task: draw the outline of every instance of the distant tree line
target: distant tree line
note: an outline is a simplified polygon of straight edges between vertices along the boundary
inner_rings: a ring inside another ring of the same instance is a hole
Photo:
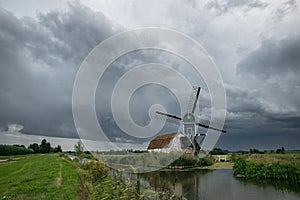
[[[231,153],[248,154],[263,154],[268,153],[285,154],[286,152],[286,151],[284,147],[280,147],[282,148],[279,148],[275,150],[259,150],[255,148],[250,148],[250,150],[249,151],[245,150],[235,151],[237,152],[233,152]],[[212,155],[227,155],[229,152],[230,151],[219,148],[215,148],[209,153]]]
[[[50,143],[45,140],[47,139],[44,139],[42,140],[40,145],[36,143],[30,144],[28,147],[28,148],[33,150],[33,153],[55,153],[62,152],[62,149],[60,145],[57,145],[59,146],[53,148]]]
[[[210,150],[210,154],[213,155],[226,155],[230,152],[228,150],[224,150],[220,148],[214,148],[211,152]]]
[[[0,154],[1,156],[14,155],[19,155],[32,154],[33,152],[33,150],[25,147],[26,146],[20,145],[0,145]]]
[[[280,147],[282,148],[279,148],[275,150],[259,150],[254,148],[252,149],[251,147],[249,151],[245,150],[242,150],[233,152],[231,153],[246,154],[265,154],[269,153],[284,154],[287,152],[300,152],[299,150],[290,150],[286,151],[284,147]]]
[[[30,144],[27,149],[24,145],[0,145],[0,154],[1,156],[14,155],[21,155],[37,153],[53,153],[62,152],[62,149],[60,145],[59,145],[56,147],[51,147],[51,144],[44,139],[43,138],[40,145],[36,143]]]
[[[250,149],[249,153],[252,154],[259,154],[270,153],[285,154],[285,149],[286,148],[282,147],[275,150],[276,151],[272,150],[266,151],[267,150],[261,151],[260,150],[253,148],[255,149]]]
[[[148,153],[148,150],[139,150],[127,149],[123,149],[121,150],[117,150],[103,151],[103,153],[105,153],[107,155],[126,155],[132,153]]]

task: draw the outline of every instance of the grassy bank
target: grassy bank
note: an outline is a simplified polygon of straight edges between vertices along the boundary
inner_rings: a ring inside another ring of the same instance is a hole
[[[0,199],[78,199],[78,186],[79,188],[78,174],[75,166],[71,163],[56,154],[52,154],[48,155],[37,155],[22,157],[22,158],[8,163],[0,164]]]
[[[253,179],[260,179],[281,180],[295,182],[300,182],[300,154],[267,154],[261,155],[251,154],[244,156],[237,156],[233,159],[234,163],[234,167],[233,168],[235,176],[239,176],[248,178]]]
[[[112,171],[102,162],[93,160],[84,164],[77,161],[71,161],[64,157],[57,154],[47,154],[43,155],[14,156],[8,156],[1,158],[6,161],[0,163],[0,200],[9,199],[141,199],[142,195],[139,194],[136,182],[124,179],[121,173],[116,171]]]
[[[213,169],[211,170],[216,169],[232,169],[233,167],[233,163],[231,162],[217,162],[213,164],[213,165],[201,167],[201,169]]]

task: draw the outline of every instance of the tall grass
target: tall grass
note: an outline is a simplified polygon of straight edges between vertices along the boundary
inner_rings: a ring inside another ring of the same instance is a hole
[[[272,163],[257,161],[251,161],[241,157],[238,157],[234,159],[234,166],[233,168],[235,177],[236,176],[242,176],[247,178],[258,179],[284,180],[289,181],[296,182],[300,182],[300,167],[298,164],[291,162],[292,163],[282,162],[270,162]]]
[[[80,178],[80,191],[82,199],[143,199],[143,197],[138,191],[137,184],[129,179],[124,179],[121,172],[114,171],[113,174],[106,165],[102,162],[94,160],[94,161],[82,165],[79,170]]]

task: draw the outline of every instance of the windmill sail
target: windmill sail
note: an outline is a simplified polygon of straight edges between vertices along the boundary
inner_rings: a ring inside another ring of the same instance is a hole
[[[182,119],[181,118],[174,115],[172,115],[165,113],[161,113],[163,112],[156,111],[155,116],[158,119],[166,121],[172,123],[179,125],[180,125]]]
[[[194,114],[196,107],[197,103],[200,93],[200,89],[202,88],[198,87],[195,87],[194,85],[193,90],[191,94],[188,106],[188,113],[192,113]]]
[[[195,124],[201,127],[202,127],[218,131],[225,133],[226,133],[226,125],[222,126],[222,125],[216,122],[212,122],[208,120],[202,119],[198,119],[196,123]],[[216,128],[218,127],[223,127],[221,128]]]

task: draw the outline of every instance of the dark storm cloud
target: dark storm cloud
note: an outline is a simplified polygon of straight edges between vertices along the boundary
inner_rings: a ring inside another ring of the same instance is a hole
[[[192,66],[184,60],[177,56],[164,51],[154,50],[147,49],[147,50],[134,51],[123,56],[114,61],[109,67],[109,68],[103,75],[98,86],[96,96],[96,110],[99,121],[105,133],[109,133],[108,137],[113,140],[116,138],[121,136],[127,139],[138,141],[136,139],[122,132],[113,119],[111,108],[111,98],[114,87],[117,82],[125,72],[137,66],[149,63],[159,63],[174,68],[183,75],[189,79],[193,85],[199,85],[199,79],[195,74],[193,70],[191,73]],[[146,126],[151,120],[148,114],[150,107],[155,104],[162,104],[168,112],[176,115],[180,115],[180,106],[176,98],[169,89],[155,84],[150,84],[142,87],[137,90],[130,99],[129,106],[131,116],[135,123],[141,126]],[[161,133],[178,131],[178,126],[167,123]],[[170,74],[166,79],[173,78]],[[136,77],[136,79],[143,78],[142,74],[141,77]],[[190,94],[186,98],[188,99]]]
[[[76,136],[75,130],[72,117],[71,104],[72,87],[76,71],[82,61],[89,51],[95,47],[101,41],[120,30],[120,27],[109,20],[101,13],[94,12],[77,3],[69,4],[69,9],[65,12],[52,11],[47,14],[39,14],[37,18],[26,17],[20,18],[15,17],[13,13],[1,8],[0,11],[0,83],[0,118],[1,128],[11,123],[16,123],[24,125],[24,132],[39,134],[74,137]]]
[[[11,123],[23,124],[24,128],[22,132],[34,134],[71,137],[77,137],[72,117],[71,98],[74,79],[79,66],[87,54],[100,42],[122,29],[119,25],[107,19],[103,14],[92,11],[79,4],[70,4],[67,12],[52,11],[46,14],[38,14],[37,19],[28,17],[18,18],[11,12],[1,9],[1,17],[0,24],[2,28],[0,33],[1,51],[1,58],[0,99],[1,103],[0,108],[1,112],[0,117],[1,127],[6,126]],[[124,56],[114,62],[102,79],[101,86],[97,93],[100,103],[96,105],[99,121],[112,140],[118,137],[124,137],[128,139],[133,139],[121,133],[113,119],[110,108],[110,96],[115,83],[128,69],[141,64],[157,62],[172,66],[177,69],[188,64],[174,56],[170,56],[166,53],[149,50],[145,52],[135,52]],[[178,112],[178,106],[175,101],[169,98],[168,92],[161,88],[151,87],[146,88],[142,93],[134,95],[133,100],[140,109],[133,109],[132,117],[139,123],[144,125],[149,122],[148,111],[149,107],[156,102],[164,105],[171,112]],[[167,126],[168,131],[174,129],[173,125]],[[153,98],[160,93],[164,95],[159,98]],[[184,68],[180,70],[184,74],[188,72]],[[191,75],[191,79],[198,79],[192,76]]]
[[[269,78],[273,75],[278,73],[284,75],[290,72],[295,73],[299,73],[300,69],[300,38],[298,34],[296,35],[292,35],[285,39],[279,41],[269,40],[263,41],[260,48],[253,52],[249,55],[243,61],[238,64],[237,73],[241,73],[245,74],[250,73],[262,79]]]
[[[226,86],[228,101],[228,118],[227,123],[230,124],[230,135],[222,137],[223,142],[221,145],[228,146],[231,140],[239,140],[239,144],[236,148],[251,148],[256,146],[262,148],[273,148],[276,144],[289,146],[291,148],[298,148],[298,144],[295,140],[300,141],[300,83],[299,79],[300,65],[300,43],[299,34],[290,34],[287,38],[280,40],[268,40],[262,41],[261,46],[252,52],[239,63],[237,69],[237,73],[243,82],[244,87],[240,86]],[[261,140],[259,143],[255,138]],[[263,141],[266,142],[264,147]]]
[[[299,116],[300,98],[299,90],[300,86],[299,76],[300,70],[300,40],[299,34],[290,34],[287,38],[280,40],[270,40],[262,41],[261,47],[252,52],[239,63],[237,69],[237,74],[244,79],[247,84],[254,95],[252,95],[258,97],[257,100],[261,102],[265,115],[269,115],[276,114],[276,116]],[[274,106],[270,106],[273,102]]]

